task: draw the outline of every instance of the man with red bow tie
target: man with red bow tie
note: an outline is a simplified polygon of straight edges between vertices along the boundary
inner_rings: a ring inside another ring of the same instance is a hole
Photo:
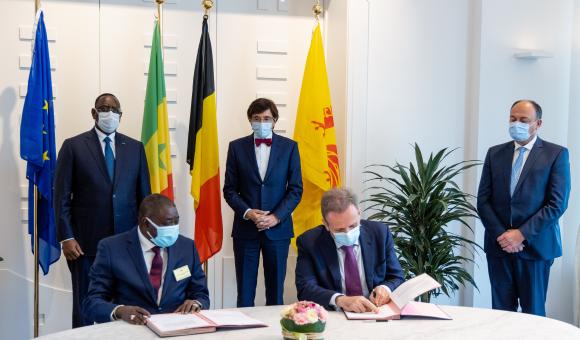
[[[290,239],[294,236],[291,214],[300,201],[303,192],[298,144],[292,140],[273,133],[273,129],[279,116],[276,105],[270,99],[258,98],[249,105],[247,116],[254,134],[230,142],[228,152],[224,186],[223,190],[225,199],[235,213],[232,232],[237,282],[237,307],[254,306],[260,251],[263,257],[266,294],[266,305],[282,305],[284,284]]]

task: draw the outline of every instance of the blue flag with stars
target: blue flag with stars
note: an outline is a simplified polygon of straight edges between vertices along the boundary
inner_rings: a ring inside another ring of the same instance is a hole
[[[53,208],[53,192],[52,185],[56,162],[53,98],[48,43],[47,35],[42,10],[37,13],[37,20],[31,70],[29,74],[27,95],[24,103],[20,131],[20,155],[27,163],[26,176],[29,182],[28,199],[28,230],[32,240],[32,248],[34,252],[34,207],[36,202],[37,212],[37,221],[39,237],[39,264],[45,275],[48,273],[50,265],[59,259],[61,250],[59,242],[57,241],[55,219]],[[34,188],[35,184],[38,189],[38,200],[34,203]]]

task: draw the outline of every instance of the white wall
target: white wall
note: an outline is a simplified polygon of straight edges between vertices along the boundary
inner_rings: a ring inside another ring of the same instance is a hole
[[[578,9],[576,1],[524,0],[430,1],[408,0],[351,0],[349,4],[348,52],[349,56],[348,101],[349,142],[347,182],[361,194],[365,186],[361,174],[365,166],[377,162],[392,164],[396,161],[407,163],[413,159],[409,143],[418,142],[426,152],[445,147],[460,147],[454,159],[484,159],[488,147],[510,140],[507,131],[509,107],[514,100],[521,98],[534,98],[544,107],[544,123],[540,135],[547,140],[567,146],[572,150],[572,176],[578,156],[576,149],[580,146],[573,128],[579,125],[572,118],[579,106],[575,95],[578,89],[578,34],[573,35]],[[547,315],[568,322],[572,322],[572,291],[578,283],[574,283],[574,250],[579,218],[575,205],[578,186],[573,179],[572,199],[562,224],[564,256],[556,260],[552,268],[547,305]],[[439,297],[437,302],[491,307],[489,281],[484,253],[480,251],[475,267],[468,267],[473,273],[480,292],[467,287],[451,298]],[[512,54],[522,49],[539,49],[549,51],[555,57],[534,61],[516,60]],[[480,170],[464,175],[463,186],[466,191],[476,194]],[[476,229],[475,241],[483,245],[483,227],[479,222],[474,225]]]
[[[541,137],[570,147],[573,175],[580,160],[580,140],[578,136],[580,104],[575,94],[580,90],[580,0],[390,0],[327,0],[323,24],[331,90],[344,183],[362,194],[364,165],[412,161],[411,143],[418,142],[426,152],[446,147],[459,147],[452,160],[483,158],[488,147],[507,140],[507,112],[512,101],[523,96],[539,100],[546,112]],[[146,76],[145,72],[150,50],[146,45],[152,31],[153,3],[143,0],[96,0],[68,1],[43,0],[53,56],[58,148],[65,138],[87,130],[92,124],[89,111],[97,94],[106,91],[119,94],[125,113],[119,130],[139,140]],[[311,1],[245,0],[219,0],[210,16],[210,34],[214,48],[222,181],[228,141],[250,133],[245,117],[246,107],[259,93],[277,99],[282,119],[277,126],[291,137],[303,69],[312,29]],[[33,271],[30,242],[20,216],[26,213],[24,162],[19,159],[19,128],[23,99],[18,89],[27,82],[28,69],[19,67],[19,56],[30,55],[30,41],[19,39],[18,27],[33,25],[32,0],[2,0],[0,8],[0,45],[4,48],[0,61],[0,174],[5,188],[0,195],[0,213],[4,218],[4,233],[0,241],[0,285],[0,338],[15,339],[32,337],[32,283]],[[172,1],[165,10],[166,70],[172,72],[166,76],[174,155],[173,162],[176,186],[176,200],[182,219],[182,234],[193,235],[194,216],[189,191],[190,180],[184,160],[193,69],[201,25],[201,13],[197,1]],[[562,225],[564,256],[553,265],[548,301],[548,315],[566,321],[572,321],[573,253],[580,217],[575,179],[569,208]],[[42,281],[40,307],[45,319],[41,335],[70,327],[70,283],[67,265],[61,260]],[[209,284],[213,307],[228,307],[236,304],[231,234],[232,211],[222,202],[224,221],[224,250],[210,261]],[[480,292],[467,287],[451,298],[441,297],[437,302],[490,307],[490,295],[485,258],[482,251],[473,270]],[[519,48],[538,48],[550,51],[555,58],[529,62],[513,59],[512,54]],[[295,256],[291,255],[286,285],[286,302],[295,299],[293,271]],[[466,191],[476,193],[480,170],[468,173],[461,179]],[[258,41],[282,41],[283,52],[257,52]],[[285,68],[285,77],[256,78],[259,67]],[[476,223],[476,240],[482,244],[483,227]],[[263,289],[259,289],[256,304],[264,304]]]

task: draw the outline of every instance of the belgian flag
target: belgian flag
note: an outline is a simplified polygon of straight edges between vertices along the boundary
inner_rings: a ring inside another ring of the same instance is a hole
[[[205,16],[202,25],[202,32],[199,44],[193,82],[187,153],[187,162],[190,167],[190,173],[192,177],[191,192],[194,199],[195,215],[195,233],[194,238],[201,262],[204,262],[220,250],[222,245],[223,231],[221,211],[221,198],[219,168],[219,157],[217,123],[216,102],[214,79],[212,49],[208,31],[207,16]]]

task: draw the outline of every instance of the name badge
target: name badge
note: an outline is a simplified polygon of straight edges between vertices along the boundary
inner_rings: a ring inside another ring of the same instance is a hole
[[[188,278],[192,275],[191,274],[187,265],[185,265],[181,267],[174,270],[173,271],[176,281],[180,281],[184,279]]]

